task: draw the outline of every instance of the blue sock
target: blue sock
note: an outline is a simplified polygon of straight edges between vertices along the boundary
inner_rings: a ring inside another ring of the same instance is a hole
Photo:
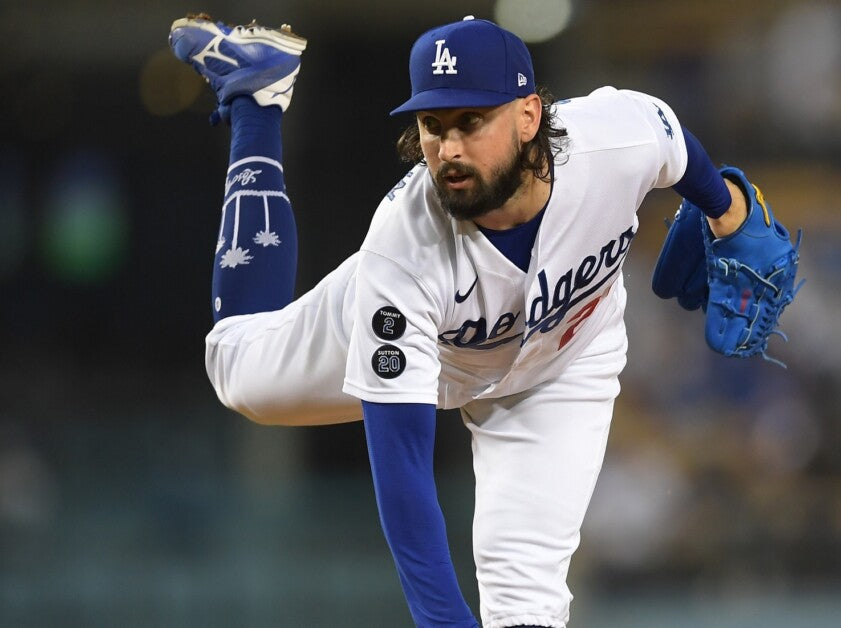
[[[249,97],[234,98],[231,107],[231,146],[221,224],[214,262],[212,286],[212,304],[214,321],[233,315],[279,310],[290,302],[294,296],[297,256],[297,232],[290,202],[285,190],[282,165],[281,120],[283,111],[278,107],[260,107]]]

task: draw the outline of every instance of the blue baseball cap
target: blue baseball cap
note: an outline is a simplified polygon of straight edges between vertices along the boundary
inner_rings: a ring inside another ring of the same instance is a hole
[[[530,54],[523,41],[512,33],[487,20],[478,20],[468,15],[461,21],[433,28],[420,36],[412,47],[409,64],[412,93],[411,98],[392,111],[391,115],[405,112],[449,108],[496,106],[535,93],[534,74]]]

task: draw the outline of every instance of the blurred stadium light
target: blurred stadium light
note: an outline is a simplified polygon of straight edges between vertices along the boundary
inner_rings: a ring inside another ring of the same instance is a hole
[[[573,5],[572,0],[497,0],[494,9],[494,18],[497,23],[521,37],[526,43],[541,43],[559,35],[566,29],[570,22],[573,12]]]

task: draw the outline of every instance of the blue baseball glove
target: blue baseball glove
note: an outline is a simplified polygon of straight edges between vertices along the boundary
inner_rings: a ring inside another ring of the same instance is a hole
[[[708,345],[714,350],[727,356],[746,357],[757,355],[783,365],[767,355],[768,340],[773,333],[786,338],[777,328],[780,315],[786,306],[793,301],[802,283],[794,286],[802,234],[798,232],[797,242],[792,245],[788,231],[774,217],[760,190],[750,182],[740,169],[725,166],[719,172],[742,189],[748,202],[748,214],[744,223],[733,234],[716,239],[712,234],[701,210],[687,201],[683,201],[658,259],[652,284],[655,293],[664,298],[676,297],[681,306],[687,309],[703,308],[706,313],[705,337]]]
[[[705,249],[702,228],[703,214],[699,208],[684,199],[680,205],[672,223],[666,222],[669,229],[654,270],[652,282],[653,292],[663,299],[676,298],[680,306],[689,311],[695,310],[701,307],[706,311],[708,292]]]

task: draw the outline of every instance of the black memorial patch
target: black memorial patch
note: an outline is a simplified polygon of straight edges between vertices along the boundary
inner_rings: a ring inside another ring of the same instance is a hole
[[[392,379],[397,377],[404,371],[406,364],[406,358],[404,353],[398,348],[392,345],[385,344],[376,349],[372,357],[372,367],[376,375],[384,379]]]
[[[402,313],[396,308],[387,305],[377,309],[372,318],[372,327],[375,334],[380,338],[384,340],[395,340],[401,337],[405,331],[406,327],[406,320]]]

